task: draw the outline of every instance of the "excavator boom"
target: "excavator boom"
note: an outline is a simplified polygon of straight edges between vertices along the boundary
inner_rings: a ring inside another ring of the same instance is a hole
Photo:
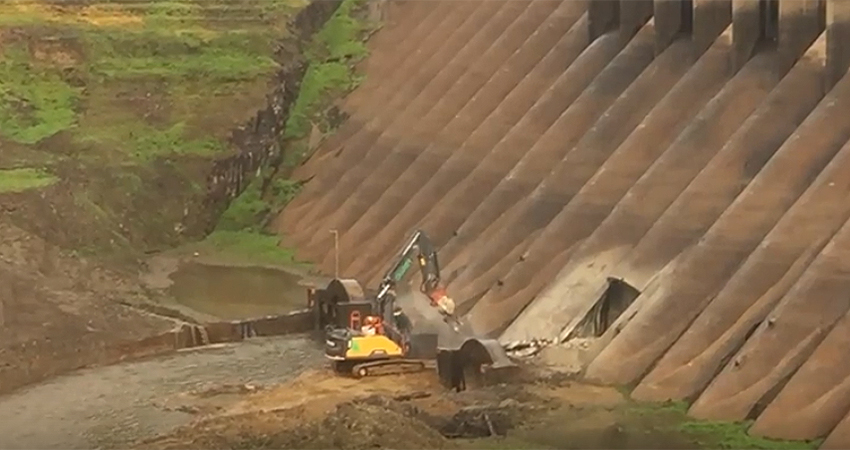
[[[455,303],[447,294],[445,287],[441,284],[440,269],[436,250],[427,235],[421,230],[417,230],[407,242],[393,264],[384,276],[378,292],[378,301],[383,304],[389,300],[389,294],[406,275],[415,260],[420,269],[422,280],[420,291],[430,298],[431,305],[438,310],[446,322],[456,331],[460,330],[461,322],[455,315]]]

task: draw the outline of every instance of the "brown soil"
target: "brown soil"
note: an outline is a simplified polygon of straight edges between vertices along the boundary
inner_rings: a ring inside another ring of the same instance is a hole
[[[139,286],[125,280],[121,275],[83,259],[71,257],[37,237],[0,219],[0,334],[2,341],[0,348],[0,392],[8,392],[24,384],[35,382],[55,374],[93,364],[117,361],[120,357],[120,345],[169,330],[175,326],[175,322],[130,308],[123,304],[144,300],[145,294]]]
[[[357,380],[342,378],[327,371],[307,371],[297,379],[272,389],[246,394],[231,406],[205,416],[196,423],[143,443],[140,448],[153,450],[193,447],[216,448],[334,448],[355,449],[378,448],[638,448],[649,445],[667,448],[694,448],[694,443],[671,426],[681,419],[663,414],[639,412],[615,389],[531,377],[533,382],[484,386],[459,393],[447,392],[437,385],[435,373],[428,373]]]

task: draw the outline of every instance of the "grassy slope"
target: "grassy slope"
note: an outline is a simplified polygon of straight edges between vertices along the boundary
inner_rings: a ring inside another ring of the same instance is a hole
[[[567,407],[554,410],[508,433],[508,437],[452,441],[451,448],[486,449],[601,448],[676,448],[750,450],[801,450],[818,448],[822,440],[801,442],[772,440],[748,435],[747,431],[752,422],[739,423],[712,421],[697,421],[687,416],[688,405],[684,402],[642,403],[628,401],[616,406],[587,406],[580,408]]]
[[[29,1],[5,3],[0,7],[0,28],[4,33],[4,44],[0,66],[0,98],[4,99],[0,113],[0,134],[8,142],[32,146],[60,132],[70,131],[72,144],[79,150],[71,155],[133,164],[161,155],[193,153],[205,155],[226,150],[227,131],[252,113],[267,90],[266,81],[277,65],[271,57],[275,42],[285,34],[285,20],[306,2],[295,0],[268,0],[242,3],[225,0],[177,1],[154,0],[149,2],[95,3],[87,7],[54,7]]]
[[[791,450],[814,449],[819,447],[822,440],[804,441],[785,441],[769,439],[748,435],[747,432],[753,421],[738,422],[710,421],[701,421],[693,419],[687,416],[689,404],[685,402],[667,402],[665,403],[632,403],[624,408],[625,414],[633,422],[639,422],[643,419],[648,419],[663,431],[678,433],[686,437],[700,448],[713,449],[747,450],[751,449],[774,450]]]
[[[0,193],[21,192],[31,189],[35,189],[51,185],[56,182],[57,178],[53,175],[46,172],[40,169],[30,168],[20,168],[16,169],[6,169],[0,170]]]
[[[251,117],[264,103],[270,78],[279,65],[272,59],[277,43],[287,35],[286,21],[307,4],[307,0],[167,0],[82,2],[42,0],[8,0],[0,3],[0,194],[25,192],[58,185],[48,192],[62,217],[46,217],[33,206],[18,212],[14,222],[52,239],[49,222],[70,223],[69,237],[56,237],[57,243],[80,250],[100,251],[173,241],[179,237],[184,208],[202,192],[204,172],[197,163],[234,151],[226,144],[231,130]],[[130,212],[162,204],[160,214]]]

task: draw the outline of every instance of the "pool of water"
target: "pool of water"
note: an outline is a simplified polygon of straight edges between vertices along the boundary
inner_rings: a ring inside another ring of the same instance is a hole
[[[183,265],[169,277],[174,282],[168,290],[177,302],[199,312],[230,320],[251,318],[285,313],[306,307],[306,287],[299,285],[300,277],[281,270],[256,267],[233,267],[209,265],[190,262]]]

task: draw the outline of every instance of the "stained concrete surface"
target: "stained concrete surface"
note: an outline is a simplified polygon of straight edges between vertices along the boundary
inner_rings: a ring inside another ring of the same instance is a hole
[[[397,56],[400,70],[386,69],[401,93],[383,92],[386,97],[355,94],[346,107],[358,118],[318,153],[333,156],[309,164],[316,177],[276,224],[302,251],[328,269],[332,240],[316,221],[339,228],[345,249],[344,274],[370,285],[385,270],[402,239],[419,226],[438,244],[449,291],[478,332],[501,336],[502,341],[567,337],[603,295],[609,277],[620,277],[643,293],[595,343],[587,374],[607,382],[634,382],[636,398],[697,400],[691,414],[733,419],[756,418],[752,434],[810,439],[836,432],[824,445],[835,447],[846,438],[843,364],[827,370],[824,360],[840,346],[846,308],[833,294],[839,285],[825,255],[841,255],[842,241],[829,239],[847,218],[842,149],[849,139],[842,107],[850,96],[839,76],[847,71],[845,20],[837,0],[823,2],[780,0],[776,19],[756,14],[747,1],[695,1],[692,30],[668,15],[682,5],[657,2],[656,19],[634,34],[646,18],[637,6],[611,2],[611,12],[589,4],[585,13],[557,3],[512,6],[514,12],[478,3],[468,9],[439,3],[427,16],[417,8],[395,10],[399,24],[420,13],[424,21],[455,20],[463,31],[440,34],[414,31],[403,45],[429,55],[424,63]],[[821,306],[799,311],[802,291]],[[760,40],[759,29],[778,31],[779,42]],[[651,50],[645,58],[633,52],[646,39]],[[606,82],[608,62],[621,74]],[[803,380],[825,380],[815,389]],[[569,9],[570,21],[553,13]],[[598,28],[605,12],[610,27]],[[495,38],[510,33],[517,41]]]
[[[731,74],[727,67],[728,48],[731,41],[727,35],[718,41],[683,78],[662,101],[658,103],[637,128],[612,154],[601,169],[562,207],[589,216],[604,214],[626,191],[660,153],[690,121],[705,103],[716,93]],[[517,245],[517,239],[525,240],[514,229],[524,229],[530,221],[524,219],[533,213],[537,204],[550,197],[546,192],[553,191],[553,198],[560,189],[557,174],[570,170],[563,160],[545,179],[539,181],[529,200],[507,205],[508,209],[477,236],[471,236],[462,228],[458,236],[451,239],[440,253],[449,273],[468,264],[481,265],[475,284],[483,287],[496,276],[514,264],[516,259],[503,254],[494,264],[486,264],[476,255],[487,253],[490,242],[512,242],[521,253],[527,249],[527,245]],[[467,222],[483,221],[475,217],[481,208],[473,212]],[[579,224],[593,223],[586,220],[574,220],[572,230]]]
[[[454,84],[424,117],[416,115],[408,108],[398,120],[400,129],[412,135],[412,141],[420,141],[442,129],[482,87],[489,87],[492,92],[484,92],[484,96],[504,97],[497,91],[506,82],[483,85],[506,64],[512,62],[509,58],[520,48],[552,13],[560,3],[545,1],[531,3],[513,23],[503,30],[474,64],[476,68],[456,80]],[[372,158],[367,157],[346,172],[350,182],[343,180],[324,198],[331,199],[329,208],[316,210],[317,217],[325,217],[329,227],[348,229],[362,208],[368,207],[373,199],[382,193],[387,181],[392,181],[399,171],[404,169],[418,153],[400,153],[404,147],[398,144],[398,139],[392,136],[386,136],[372,145],[369,152]],[[314,235],[314,239],[307,243],[304,251],[307,256],[324,255],[333,242]],[[347,195],[352,187],[363,193],[362,197]],[[381,177],[367,176],[373,169],[385,174]]]
[[[365,254],[343,260],[342,266],[348,269],[353,264],[365,267],[388,246],[401,241],[409,228],[411,218],[419,217],[430,209],[432,201],[442,198],[457,181],[457,176],[465,173],[460,166],[476,161],[474,156],[492,148],[508,133],[514,123],[533,108],[542,97],[561,92],[556,86],[575,76],[567,70],[587,45],[587,36],[583,33],[586,19],[582,14],[581,2],[569,5],[569,14],[562,18],[563,26],[556,22],[546,28],[547,33],[536,34],[524,44],[524,48],[547,50],[545,55],[519,51],[513,57],[532,65],[533,69],[524,70],[508,62],[506,70],[487,81],[503,88],[494,92],[483,88],[443,130],[429,141],[418,143],[417,158],[380,195],[381,199],[374,201],[351,228],[340,247],[348,249],[361,245],[369,251]],[[385,228],[382,239],[373,241],[374,233],[381,227]],[[476,100],[480,103],[487,102],[486,108],[476,106]],[[560,104],[568,104],[571,99],[562,99]],[[507,78],[510,82],[500,81]]]
[[[529,5],[524,2],[483,2],[475,14],[452,34],[453,39],[446,40],[446,45],[429,60],[425,69],[410,73],[421,84],[407,83],[393,98],[399,101],[389,104],[377,118],[383,122],[373,124],[369,123],[344,144],[346,149],[335,162],[338,170],[333,172],[322,171],[321,175],[329,185],[314,184],[318,190],[317,201],[306,203],[306,209],[292,226],[294,232],[293,239],[297,244],[309,243],[314,236],[309,225],[328,214],[328,205],[336,204],[341,198],[323,195],[325,190],[348,193],[362,180],[362,174],[349,172],[364,169],[363,164],[368,158],[372,168],[382,155],[369,151],[385,130],[393,129],[388,126],[404,119],[408,128],[412,121],[421,119],[466,71],[483,56],[491,45],[517,18]],[[304,193],[306,202],[311,194],[306,190],[314,188],[308,185]],[[431,45],[440,45],[435,40]]]
[[[517,46],[493,44],[504,54],[513,53],[493,65],[502,69],[488,76],[484,65],[477,65],[481,78],[460,79],[444,99],[452,101],[440,102],[419,124],[427,123],[430,116],[443,117],[443,121],[435,121],[434,127],[415,127],[408,130],[410,138],[384,153],[384,158],[374,170],[383,173],[383,177],[366,177],[358,189],[362,196],[347,198],[328,219],[329,226],[345,229],[350,229],[359,218],[363,216],[382,224],[381,218],[366,213],[388,190],[396,196],[408,197],[411,191],[407,186],[418,189],[419,183],[415,181],[397,186],[392,186],[406,169],[413,166],[428,174],[428,166],[421,163],[421,157],[431,142],[456,148],[459,142],[451,142],[451,137],[474,130],[505,98],[548,52],[560,36],[567,32],[581,15],[581,2],[559,4],[557,9],[548,12],[544,21],[538,25],[528,24],[537,29],[523,41],[519,36],[515,36],[508,32],[499,38],[521,43]],[[344,249],[352,241],[347,238],[354,233],[347,233],[341,243]],[[468,98],[460,93],[473,92],[472,97]],[[525,97],[535,98],[536,94]]]
[[[522,264],[515,265],[505,278],[505,285],[516,288],[523,278],[533,277],[538,271],[556,279],[508,328],[504,340],[523,339],[530,333],[557,336],[566,328],[580,319],[598,297],[597,292],[604,288],[607,271],[628,254],[658,219],[742,125],[780,80],[766,69],[773,67],[775,56],[763,54],[752,60],[725,85],[692,122],[634,184],[606,216],[590,216],[588,226],[582,226],[570,213],[581,214],[573,209],[564,209],[527,250],[528,256]],[[547,281],[538,277],[529,285],[538,289],[547,287]],[[553,257],[574,245],[574,249],[556,261]],[[591,233],[587,235],[569,233],[570,228]],[[560,301],[566,292],[571,293],[566,301]],[[510,290],[501,296],[513,294]],[[556,239],[560,235],[567,238]]]

